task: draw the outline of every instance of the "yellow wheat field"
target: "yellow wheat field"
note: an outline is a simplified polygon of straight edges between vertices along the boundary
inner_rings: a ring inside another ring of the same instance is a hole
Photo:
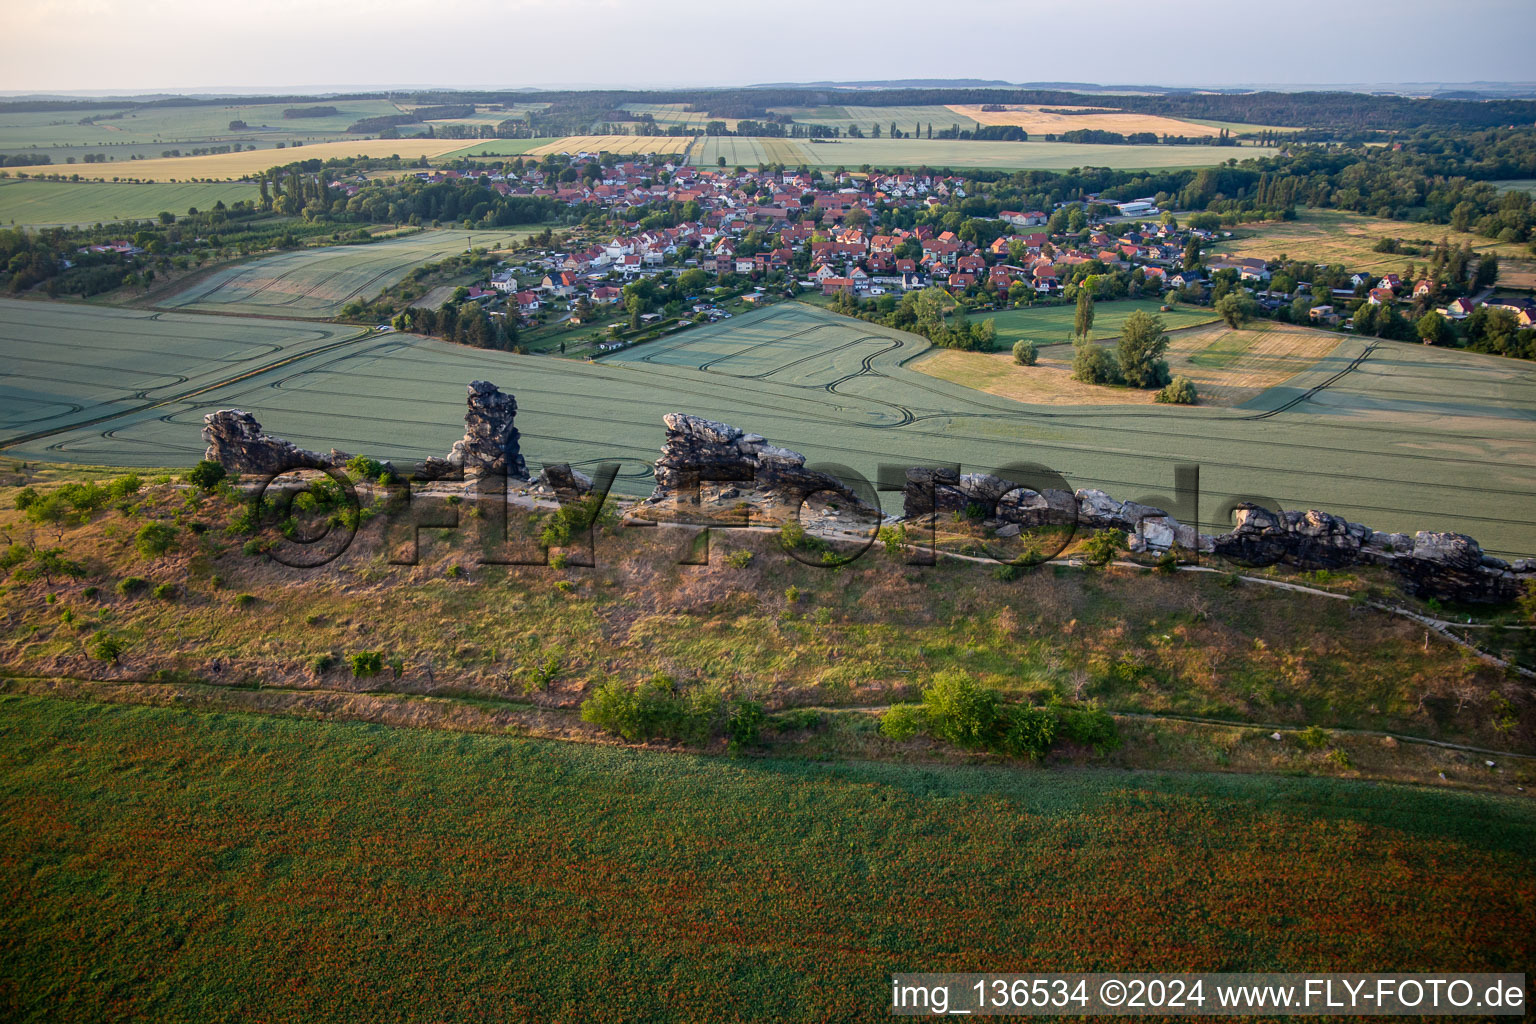
[[[542,156],[553,154],[573,154],[581,152],[606,152],[616,154],[653,154],[664,155],[684,152],[694,139],[690,136],[586,135],[582,136],[568,136],[529,150],[527,155]]]
[[[1057,134],[1080,129],[1095,129],[1122,133],[1151,132],[1161,135],[1196,137],[1219,135],[1220,128],[1171,118],[1119,111],[1110,113],[1074,114],[1047,113],[1046,110],[1083,110],[1096,109],[1089,107],[1010,105],[1004,111],[985,111],[978,105],[948,105],[950,111],[985,125],[1015,125],[1032,134]]]
[[[361,156],[384,157],[397,155],[403,158],[434,157],[465,148],[465,140],[432,139],[360,140],[329,142],[279,149],[264,149],[235,153],[173,158],[162,158],[69,166],[69,172],[92,179],[155,181],[238,180],[252,176],[272,167],[300,160],[327,160]]]

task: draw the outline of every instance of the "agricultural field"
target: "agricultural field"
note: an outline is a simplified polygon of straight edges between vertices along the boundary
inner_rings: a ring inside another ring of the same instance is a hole
[[[383,289],[403,279],[412,268],[464,252],[469,245],[491,249],[508,246],[539,229],[531,228],[478,231],[432,230],[390,238],[366,244],[302,249],[233,264],[199,276],[180,290],[157,301],[157,306],[166,309],[308,318],[335,317],[346,303],[359,298],[373,298]]]
[[[1401,272],[1406,262],[1426,263],[1440,239],[1445,238],[1458,247],[1469,242],[1475,253],[1494,252],[1502,259],[1529,255],[1523,246],[1515,243],[1501,243],[1479,235],[1455,232],[1447,225],[1407,223],[1340,211],[1305,208],[1298,211],[1298,219],[1234,228],[1232,238],[1215,242],[1209,250],[1239,257],[1256,257],[1271,260],[1283,257],[1319,263],[1340,264],[1352,271],[1364,270],[1376,273]],[[1396,239],[1422,249],[1418,255],[1380,253],[1373,248],[1383,237]]]
[[[356,138],[281,149],[267,148],[237,153],[147,159],[72,166],[68,171],[83,178],[116,181],[229,181],[246,179],[272,167],[299,160],[326,160],[360,156],[416,158],[422,156],[437,157],[465,148],[465,140],[435,139],[371,139]]]
[[[1536,195],[1536,179],[1520,179],[1512,180],[1494,181],[1489,183],[1502,190],[1511,191],[1520,191]]]
[[[715,167],[723,156],[726,168],[743,167],[753,168],[779,163],[791,168],[809,164],[815,159],[810,154],[816,147],[806,140],[716,136],[699,138],[690,151],[690,164],[700,167]]]
[[[262,144],[293,138],[335,138],[353,123],[365,117],[399,113],[399,108],[387,100],[328,100],[313,103],[285,102],[262,104],[202,104],[182,106],[156,106],[124,111],[121,117],[111,116],[119,111],[107,108],[98,111],[0,112],[0,153],[55,147],[109,147],[123,144],[152,143],[187,149],[191,144],[235,142]],[[336,106],[338,113],[332,117],[285,119],[282,112],[289,107]],[[244,120],[250,128],[231,132],[228,126],[232,120]],[[89,124],[80,124],[85,117],[100,118]]]
[[[851,106],[820,108],[791,114],[798,123],[822,124],[846,131],[851,123],[868,135],[874,125],[879,125],[882,135],[888,132],[892,121],[902,132],[914,132],[920,124],[924,131],[930,123],[936,131],[956,125],[963,129],[974,128],[978,122],[973,118],[944,105],[926,105],[875,107]]]
[[[1218,165],[1231,157],[1250,158],[1272,155],[1277,151],[1268,147],[1234,147],[1153,145],[1099,145],[1036,141],[1020,142],[908,139],[842,139],[828,144],[804,145],[820,167],[859,167],[866,164],[876,167],[945,167],[963,169],[1027,169],[1060,170],[1087,166],[1133,169],[1185,168]]]
[[[8,444],[27,434],[55,431],[133,410],[149,410],[155,405],[210,388],[261,367],[281,364],[303,354],[324,351],[363,333],[357,328],[337,325],[187,316],[81,305],[0,299],[0,444]]]
[[[1201,405],[1234,406],[1255,398],[1301,373],[1313,369],[1344,341],[1338,334],[1302,327],[1262,322],[1238,331],[1218,322],[1172,332],[1167,357],[1172,375],[1188,377],[1196,384]],[[1010,345],[996,354],[939,350],[908,365],[917,371],[1022,402],[1049,405],[1153,405],[1155,391],[1087,385],[1071,379],[1072,347],[1062,343],[1040,349],[1038,365],[1026,367],[1013,364]],[[1097,328],[1094,337],[1104,337]]]
[[[588,135],[584,136],[569,136],[543,144],[527,151],[532,156],[542,156],[548,154],[575,154],[581,152],[609,152],[617,155],[636,154],[665,154],[684,153],[693,140],[691,136]]]
[[[524,453],[531,467],[562,460],[584,467],[620,460],[619,494],[648,495],[666,412],[688,411],[755,431],[820,463],[842,464],[874,480],[879,464],[955,463],[983,472],[1024,461],[1049,465],[1075,486],[1095,486],[1125,499],[1169,494],[1175,461],[1202,465],[1199,522],[1209,530],[1227,527],[1222,506],[1240,495],[1289,508],[1321,507],[1382,530],[1446,529],[1473,535],[1495,554],[1536,554],[1536,441],[1527,427],[1536,408],[1536,385],[1526,364],[1476,354],[1375,341],[1342,347],[1308,371],[1233,408],[1030,404],[1003,398],[918,372],[906,364],[929,349],[926,340],[798,303],[787,303],[633,347],[594,363],[470,349],[420,337],[384,334],[156,409],[126,413],[108,423],[58,432],[9,449],[9,456],[101,465],[177,465],[197,460],[202,414],[217,408],[250,409],[269,431],[312,449],[340,448],[407,463],[444,452],[460,435],[466,382],[487,379],[517,394]],[[9,302],[0,317],[30,316],[9,332],[46,345],[63,362],[74,344],[100,344],[43,321],[53,306]],[[51,384],[36,382],[19,387],[59,402],[70,400]],[[219,316],[210,331],[250,322]],[[889,510],[899,509],[899,495],[885,494]],[[1486,473],[1490,463],[1502,467],[1497,482]],[[95,332],[112,334],[109,318]]]
[[[689,111],[685,109],[688,105],[683,103],[663,104],[634,103],[625,105],[623,109],[635,115],[650,114],[657,124],[667,126],[676,126],[691,130],[703,131],[710,121],[723,121],[729,130],[735,130],[739,119],[714,117],[706,112]]]
[[[245,184],[164,184],[160,183],[58,182],[36,180],[0,179],[0,225],[37,227],[84,225],[153,218],[164,210],[181,216],[190,208],[209,209],[222,200],[226,205],[257,198],[256,187]]]
[[[452,160],[483,157],[493,159],[522,155],[549,144],[553,140],[540,138],[541,139],[490,139],[462,143],[464,148],[440,155],[442,159]]]
[[[888,974],[916,966],[936,970],[1270,970],[1281,964],[1342,971],[1383,963],[1411,971],[1460,966],[1520,972],[1531,962],[1536,890],[1528,860],[1536,823],[1530,801],[1317,779],[1254,779],[1233,776],[717,758],[341,723],[13,696],[0,698],[0,870],[6,940],[0,947],[9,1020],[218,1019],[233,1005],[253,1019],[361,1021],[453,1017],[605,1021],[717,1018],[782,1022],[889,1020]]]
[[[1219,135],[1220,129],[1180,119],[1120,111],[1101,113],[1088,113],[1097,107],[1045,107],[1026,105],[1008,105],[1004,111],[985,111],[978,105],[951,105],[946,108],[958,116],[983,125],[1020,127],[1032,135],[1057,134],[1075,130],[1101,130],[1129,134],[1141,132],[1152,132],[1158,135],[1198,137]],[[1076,110],[1084,113],[1064,114],[1050,111]]]

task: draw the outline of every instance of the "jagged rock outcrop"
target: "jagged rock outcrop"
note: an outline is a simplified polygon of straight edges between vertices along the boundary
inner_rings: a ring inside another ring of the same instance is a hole
[[[834,476],[806,469],[803,454],[769,444],[761,435],[751,434],[725,424],[680,412],[665,415],[666,438],[655,466],[656,488],[638,511],[643,517],[670,510],[695,518],[740,520],[743,507],[750,508],[757,522],[777,522],[795,515],[808,498],[816,494],[840,503],[840,507],[878,518],[879,513]]]
[[[1016,536],[1022,529],[1053,525],[1074,526],[1090,529],[1121,529],[1129,533],[1131,550],[1167,551],[1176,544],[1188,550],[1210,550],[1193,527],[1180,524],[1161,509],[1133,502],[1119,502],[1101,490],[1081,489],[1075,492],[1048,487],[1038,491],[991,474],[960,474],[951,468],[917,467],[907,470],[903,513],[909,520],[934,513],[966,515],[994,528],[1000,536]]]
[[[303,449],[284,439],[265,434],[260,424],[251,413],[241,410],[220,410],[205,415],[202,436],[208,446],[205,455],[206,460],[218,462],[229,471],[244,474],[266,476],[302,469],[321,469],[345,463],[346,459],[341,453],[326,455]]]
[[[464,436],[453,445],[446,458],[430,457],[418,464],[415,475],[418,479],[435,480],[462,474],[466,476],[503,475],[512,479],[528,480],[528,473],[525,460],[520,451],[520,434],[514,424],[518,406],[515,397],[486,381],[473,381],[468,385]]]
[[[533,492],[541,494],[553,494],[563,503],[583,498],[595,488],[592,478],[564,463],[545,465],[534,483]]]

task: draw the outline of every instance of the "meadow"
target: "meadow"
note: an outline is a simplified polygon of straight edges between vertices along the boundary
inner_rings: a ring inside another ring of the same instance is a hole
[[[36,180],[0,179],[0,225],[33,227],[86,225],[153,218],[164,210],[182,216],[189,208],[210,209],[220,200],[226,204],[258,198],[255,186],[239,184],[187,184],[84,182],[53,182]]]
[[[1010,348],[1015,341],[1026,339],[1035,341],[1037,345],[1070,344],[1076,313],[1076,305],[1068,303],[1063,305],[1031,307],[1001,311],[976,318],[993,320],[996,328],[999,349]],[[1146,312],[1160,316],[1167,329],[1172,330],[1210,322],[1217,317],[1208,307],[1178,305],[1168,312],[1160,312],[1161,302],[1142,299],[1130,299],[1097,303],[1090,337],[1096,340],[1117,338],[1125,320],[1132,312]]]
[[[1495,357],[1376,341],[1363,363],[1341,348],[1313,368],[1235,408],[1048,406],[1015,402],[917,372],[905,364],[930,348],[923,339],[798,303],[786,303],[639,345],[593,363],[471,349],[413,336],[385,334],[164,407],[14,446],[10,456],[107,465],[178,465],[197,461],[202,414],[215,408],[252,410],[271,432],[318,451],[333,447],[409,462],[444,452],[461,434],[465,383],[487,379],[517,394],[523,450],[532,466],[565,460],[584,467],[620,460],[619,494],[648,495],[665,413],[682,410],[757,432],[820,463],[847,466],[873,481],[881,464],[957,463],[982,472],[1021,462],[1043,463],[1063,474],[1072,486],[1096,486],[1125,499],[1170,494],[1175,461],[1202,465],[1201,522],[1209,529],[1227,529],[1223,503],[1246,495],[1271,506],[1323,508],[1383,530],[1447,529],[1471,534],[1493,552],[1523,555],[1536,551],[1536,447],[1527,426],[1536,404],[1536,387],[1525,365]],[[29,318],[10,334],[48,344],[62,361],[80,339],[49,321],[70,308],[8,302],[0,316]],[[93,309],[109,335],[114,314],[137,319],[141,314]],[[219,316],[208,330],[237,329],[245,320]],[[56,395],[51,382],[21,385]],[[899,510],[900,495],[886,493],[888,509]]]
[[[348,139],[329,141],[288,148],[264,148],[236,153],[113,161],[104,164],[74,165],[67,172],[88,179],[116,181],[222,181],[247,179],[272,167],[296,161],[342,159],[358,156],[417,158],[441,156],[465,148],[465,140],[435,139]],[[44,173],[56,173],[52,168]]]
[[[694,139],[690,136],[583,135],[566,137],[552,141],[547,141],[527,151],[531,155],[594,153],[606,152],[618,155],[639,154],[651,154],[666,155],[685,152]]]
[[[778,1021],[887,1020],[891,971],[926,970],[1523,970],[1531,962],[1536,893],[1528,852],[1536,838],[1536,815],[1528,801],[1309,779],[724,759],[365,725],[0,697],[1,1006],[12,1021],[503,1019],[622,1021],[718,1019]]]
[[[1172,375],[1188,377],[1196,384],[1200,405],[1234,406],[1259,397],[1263,392],[1309,370],[1339,347],[1344,338],[1330,332],[1260,321],[1239,331],[1217,322],[1172,333],[1166,357]],[[1073,349],[1065,344],[1042,348],[1037,365],[1030,367],[1014,365],[1011,352],[983,353],[937,350],[927,357],[909,364],[914,370],[1027,403],[1059,405],[1152,405],[1155,391],[1084,384],[1071,379]],[[1096,323],[1095,338],[1103,337]],[[1170,314],[1159,314],[1167,324]]]
[[[464,144],[464,148],[440,155],[444,158],[452,160],[478,157],[499,158],[522,155],[551,143],[551,139],[497,139],[481,140]]]
[[[1233,237],[1212,243],[1208,251],[1243,257],[1256,257],[1272,260],[1284,257],[1318,263],[1339,264],[1352,271],[1362,270],[1374,273],[1401,272],[1408,261],[1425,264],[1442,237],[1454,245],[1470,244],[1474,252],[1494,252],[1502,258],[1528,256],[1524,247],[1515,243],[1503,243],[1478,235],[1454,231],[1448,225],[1408,223],[1340,211],[1307,208],[1299,211],[1296,220],[1265,223],[1233,229]],[[1423,249],[1419,255],[1377,253],[1373,246],[1383,238],[1397,239]]]
[[[430,230],[363,244],[300,249],[237,263],[195,277],[189,284],[155,302],[159,308],[212,312],[322,318],[335,317],[344,305],[354,299],[375,297],[380,291],[403,279],[412,268],[464,252],[468,246],[491,249],[507,246],[539,229],[526,228],[478,231]]]

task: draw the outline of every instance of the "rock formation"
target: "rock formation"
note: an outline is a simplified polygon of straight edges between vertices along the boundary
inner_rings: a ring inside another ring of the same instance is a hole
[[[266,476],[306,468],[324,468],[336,464],[335,458],[342,454],[324,455],[303,449],[282,438],[264,434],[260,424],[251,413],[240,410],[221,410],[205,415],[202,436],[208,447],[204,458],[218,462],[231,472]]]
[[[1205,535],[1152,506],[1117,501],[1101,490],[1030,489],[993,475],[958,473],[952,469],[919,467],[908,470],[904,498],[904,515],[911,520],[936,513],[967,515],[1002,536],[1016,536],[1022,529],[1053,525],[1075,525],[1079,530],[1120,529],[1128,533],[1128,546],[1133,553],[1161,554],[1176,548],[1191,552],[1212,552],[1237,566],[1258,567],[1279,563],[1301,569],[1339,569],[1363,565],[1383,566],[1396,572],[1414,595],[1461,602],[1502,603],[1514,600],[1536,576],[1536,560],[1509,562],[1484,554],[1476,541],[1465,535],[1424,531],[1413,535],[1381,532],[1320,510],[1272,512],[1248,503],[1236,508],[1234,530],[1221,536]]]
[[[528,479],[526,464],[520,450],[519,433],[515,426],[517,404],[514,396],[500,391],[495,385],[485,381],[473,381],[468,385],[464,436],[453,445],[446,458],[430,457],[418,466],[416,477],[424,479],[437,479],[462,473],[468,476],[501,475],[520,480]]]
[[[595,488],[592,478],[564,463],[546,464],[534,483],[532,490],[539,494],[554,494],[563,503],[583,498]]]
[[[758,522],[780,522],[794,515],[812,494],[837,502],[840,506],[878,519],[879,513],[834,476],[806,469],[804,455],[768,443],[761,435],[746,433],[732,426],[683,413],[665,415],[666,439],[655,467],[656,487],[639,511],[647,517],[668,509],[699,518],[741,519],[741,509],[748,505]]]

